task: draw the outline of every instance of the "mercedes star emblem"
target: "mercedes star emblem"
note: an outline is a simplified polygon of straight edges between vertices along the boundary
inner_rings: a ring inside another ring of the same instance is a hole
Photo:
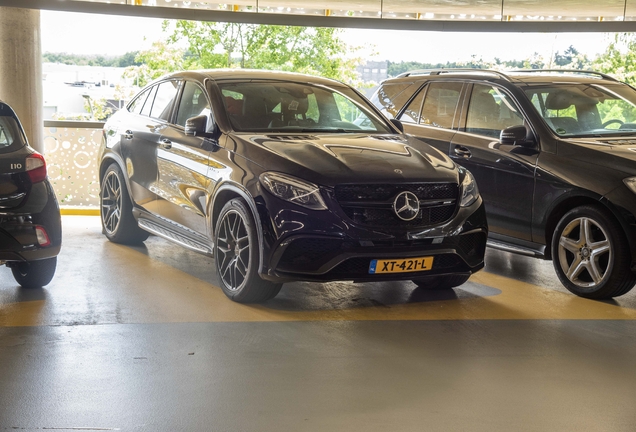
[[[418,214],[420,209],[419,200],[416,195],[408,191],[404,191],[397,195],[394,201],[393,207],[396,215],[401,219],[405,221],[410,221],[414,219]]]

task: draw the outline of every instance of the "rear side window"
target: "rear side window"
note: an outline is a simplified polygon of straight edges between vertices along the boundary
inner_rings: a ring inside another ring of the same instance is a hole
[[[409,104],[405,111],[401,115],[399,120],[406,123],[419,123],[420,117],[420,112],[425,91],[423,88]]]
[[[0,153],[4,152],[8,152],[20,147],[24,146],[26,142],[16,118],[12,116],[3,115],[0,104]]]
[[[178,81],[168,81],[160,84],[159,83],[150,114],[151,117],[168,121],[170,120],[170,115],[172,106],[177,94]]]
[[[389,83],[381,86],[376,93],[372,96],[371,101],[387,118],[395,118],[401,109],[417,89],[419,84],[409,82],[407,83],[397,83],[393,84]]]
[[[140,114],[150,91],[151,90],[146,90],[141,94],[132,102],[128,108],[128,111],[133,113]]]
[[[421,115],[420,124],[449,129],[453,127],[453,122],[459,99],[463,84],[460,82],[436,82],[438,83],[430,83],[423,106]]]
[[[147,99],[143,106],[142,110],[141,110],[140,114],[146,116],[150,116],[150,114],[157,89],[158,86],[154,86],[149,90],[149,94]]]

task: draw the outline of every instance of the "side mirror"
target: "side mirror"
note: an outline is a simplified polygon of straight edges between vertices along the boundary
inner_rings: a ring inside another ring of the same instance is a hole
[[[532,147],[535,145],[535,141],[534,136],[531,130],[524,125],[519,125],[515,126],[512,126],[502,130],[500,134],[500,143],[508,145],[517,145],[525,147]]]
[[[390,122],[402,133],[404,133],[404,127],[401,121],[400,121],[396,119],[390,119]]]
[[[185,131],[185,135],[196,136],[202,136],[206,133],[208,116],[203,115],[193,117],[186,120]]]
[[[212,132],[208,131],[208,123],[209,117],[206,115],[202,115],[193,117],[186,120],[185,130],[185,134],[191,136],[197,136],[207,138],[215,138],[217,134],[216,133],[217,127],[215,124]]]

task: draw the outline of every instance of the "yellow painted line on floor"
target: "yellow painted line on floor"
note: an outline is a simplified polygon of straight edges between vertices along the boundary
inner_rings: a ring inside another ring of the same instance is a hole
[[[96,208],[83,208],[62,207],[60,210],[61,215],[68,216],[100,216],[100,210]]]
[[[566,320],[636,320],[636,310],[615,304],[590,300],[482,271],[474,275],[464,287],[457,289],[458,297],[441,300],[434,296],[414,301],[410,296],[413,286],[407,283],[383,283],[362,285],[345,283],[317,284],[289,283],[281,296],[264,305],[244,305],[230,301],[217,286],[171,266],[136,249],[104,241],[90,243],[91,250],[82,254],[93,260],[86,263],[88,268],[59,269],[54,280],[40,298],[26,299],[20,289],[0,290],[0,327],[24,326],[150,323],[317,321],[416,320],[524,320],[543,319]],[[388,293],[382,290],[393,290],[398,300],[386,306],[374,306],[369,300]],[[367,295],[362,303],[355,303],[356,297]]]

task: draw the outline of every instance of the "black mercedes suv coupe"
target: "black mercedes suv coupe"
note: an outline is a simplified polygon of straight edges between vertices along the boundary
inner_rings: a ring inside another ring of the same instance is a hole
[[[276,296],[285,280],[321,281],[342,280],[366,281],[411,280],[427,288],[450,288],[464,283],[472,273],[482,268],[487,232],[483,203],[471,174],[438,150],[427,146],[411,147],[407,138],[356,91],[340,82],[298,74],[237,70],[212,70],[175,73],[164,77],[143,89],[127,106],[106,122],[100,154],[101,214],[104,234],[113,242],[133,243],[143,241],[152,233],[214,258],[220,284],[225,294],[236,302],[261,302]]]
[[[7,104],[0,101],[0,264],[10,267],[17,282],[24,287],[41,287],[48,284],[55,274],[57,257],[61,247],[61,222],[59,206],[52,187],[47,178],[47,170],[44,158],[29,146],[23,129],[13,109]]]
[[[402,122],[407,133],[419,140],[416,148],[435,147],[474,174],[485,202],[489,225],[489,246],[510,251],[552,260],[558,277],[567,289],[580,296],[599,299],[619,296],[630,291],[636,282],[636,89],[604,74],[589,71],[527,70],[501,73],[487,70],[448,70],[413,71],[383,82],[371,100],[385,114]]]

